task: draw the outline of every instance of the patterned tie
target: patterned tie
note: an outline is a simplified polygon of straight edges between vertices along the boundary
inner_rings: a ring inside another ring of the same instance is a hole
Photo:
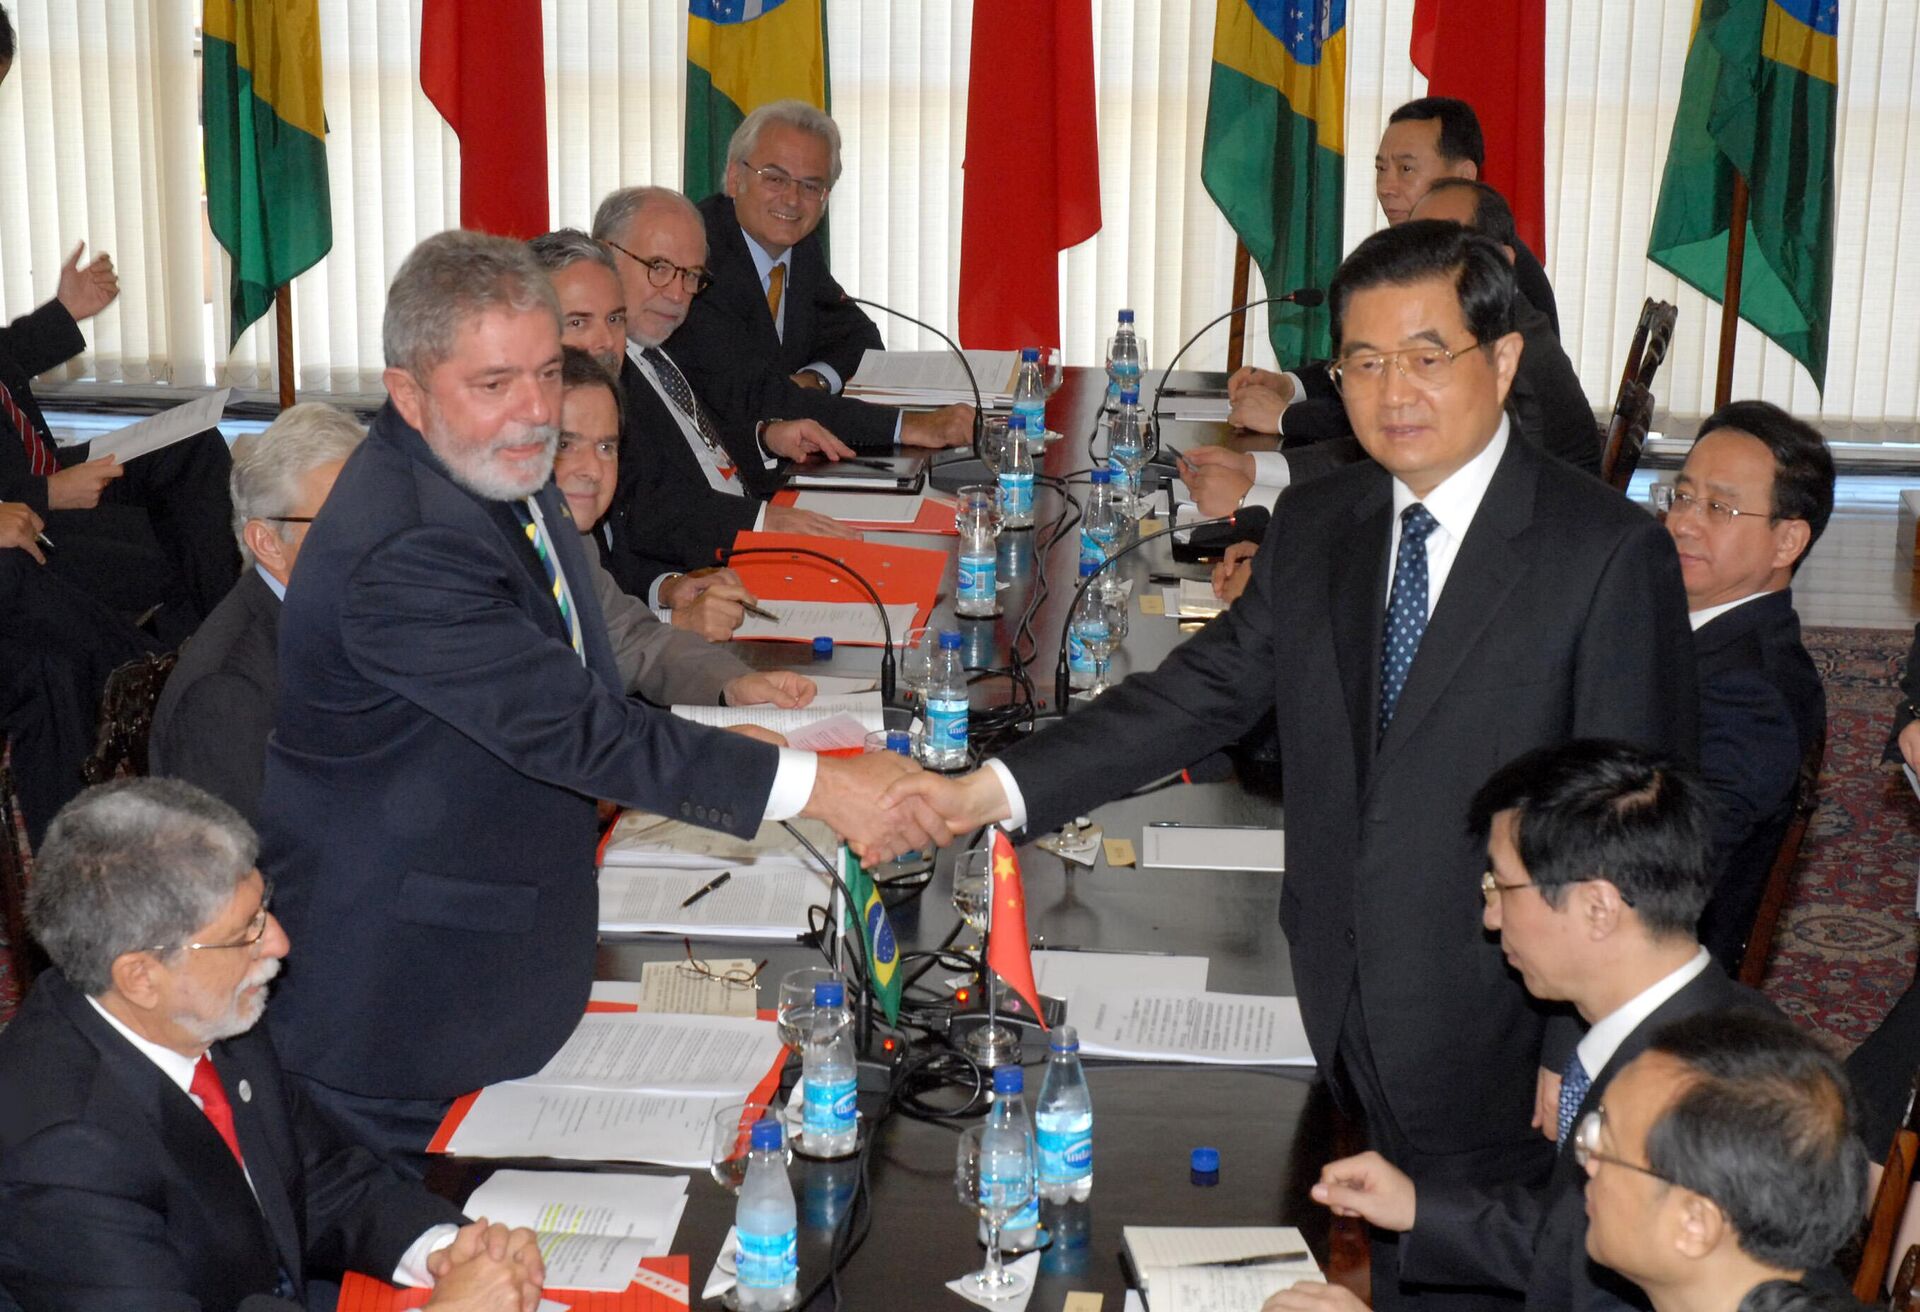
[[[780,309],[786,272],[785,264],[775,264],[770,268],[767,292],[767,301],[769,310],[777,331],[780,324]]]
[[[1563,1074],[1560,1091],[1558,1113],[1557,1143],[1564,1144],[1573,1126],[1575,1118],[1591,1087],[1591,1080],[1576,1050],[1571,1056]]]
[[[1391,721],[1427,623],[1428,605],[1428,560],[1425,541],[1439,524],[1425,506],[1415,501],[1401,513],[1402,526],[1385,625],[1382,650],[1381,691],[1378,732],[1383,739]]]
[[[190,1093],[200,1101],[203,1112],[244,1170],[245,1163],[236,1135],[232,1109],[222,1081],[208,1054],[203,1053],[195,1066],[189,1089]]]
[[[31,474],[38,476],[48,476],[58,472],[58,465],[50,445],[34,425],[4,382],[0,382],[0,411],[15,428],[26,450]]]
[[[670,399],[694,424],[697,434],[713,456],[724,478],[731,479],[736,473],[735,463],[724,450],[704,410],[697,402],[686,379],[674,363],[657,347],[644,347],[641,354],[651,365]]]
[[[575,651],[585,657],[580,626],[542,521],[536,513],[530,500],[513,503],[515,513],[529,542],[542,564],[555,601]]]

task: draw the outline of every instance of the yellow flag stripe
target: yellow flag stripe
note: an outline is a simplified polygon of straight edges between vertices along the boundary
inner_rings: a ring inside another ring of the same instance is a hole
[[[1837,44],[1834,36],[1821,33],[1792,16],[1776,4],[1767,4],[1762,51],[1764,57],[1836,86],[1838,82]]]
[[[734,103],[744,113],[773,100],[792,97],[822,108],[825,103],[827,75],[821,31],[822,13],[819,0],[790,0],[748,22],[721,24],[690,15],[688,22],[688,62],[706,70],[715,89]]]
[[[1322,47],[1318,64],[1300,64],[1261,23],[1244,0],[1222,0],[1218,6],[1213,61],[1278,90],[1285,96],[1293,113],[1314,120],[1318,144],[1330,150],[1344,154],[1344,117],[1346,86],[1346,28],[1334,33]]]
[[[202,18],[205,40],[224,42],[234,48],[237,67],[248,75],[255,97],[270,108],[282,122],[322,139],[325,128],[318,0],[207,0]]]

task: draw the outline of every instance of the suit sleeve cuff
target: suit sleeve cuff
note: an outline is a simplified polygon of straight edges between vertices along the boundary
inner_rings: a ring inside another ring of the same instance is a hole
[[[1005,794],[1009,810],[1009,817],[1001,823],[1002,827],[1010,833],[1026,829],[1028,814],[1023,795],[1010,769],[997,759],[990,758],[984,763],[986,768],[995,774]]]
[[[430,1287],[435,1283],[427,1268],[427,1259],[430,1254],[450,1245],[458,1234],[458,1227],[451,1224],[440,1224],[427,1228],[403,1254],[393,1273],[392,1284],[408,1287]]]
[[[1278,451],[1255,451],[1250,454],[1254,468],[1254,482],[1257,488],[1272,488],[1276,493],[1290,485],[1291,477],[1289,464],[1285,455]]]
[[[1287,405],[1305,395],[1303,384],[1301,379],[1297,372],[1291,371],[1283,371],[1280,376],[1291,382],[1292,390],[1288,399],[1282,403],[1282,411],[1283,415]]]
[[[841,377],[833,367],[823,362],[816,361],[803,366],[801,372],[812,371],[826,381],[828,392],[838,395],[843,389],[844,383]]]
[[[815,753],[782,747],[763,818],[766,823],[793,818],[803,810],[813,790],[818,766],[818,758]]]

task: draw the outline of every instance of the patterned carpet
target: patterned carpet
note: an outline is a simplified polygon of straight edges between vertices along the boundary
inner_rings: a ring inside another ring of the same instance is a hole
[[[1909,631],[1809,628],[1804,638],[1825,683],[1829,717],[1829,736],[1819,804],[1802,850],[1798,882],[1780,927],[1764,985],[1767,995],[1789,1014],[1848,1051],[1870,1033],[1914,976],[1916,953],[1915,881],[1920,864],[1920,807],[1899,770],[1879,760],[1890,729],[1898,676],[1912,639]]]

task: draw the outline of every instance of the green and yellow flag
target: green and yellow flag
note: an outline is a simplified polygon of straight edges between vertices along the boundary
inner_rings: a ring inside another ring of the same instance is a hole
[[[868,976],[873,993],[880,1001],[889,1023],[897,1023],[901,1001],[903,982],[899,973],[899,948],[881,895],[873,880],[844,842],[837,851],[840,875],[852,898],[845,914],[849,928],[857,927],[863,939]]]
[[[696,202],[723,189],[728,141],[747,113],[763,104],[780,99],[799,99],[825,111],[828,107],[828,63],[823,0],[688,0],[688,64],[683,191]]]
[[[1838,94],[1836,44],[1839,0],[1700,0],[1648,252],[1650,258],[1708,296],[1723,300],[1735,172],[1746,177],[1750,195],[1739,314],[1801,362],[1822,389],[1827,355],[1832,275],[1835,138]]]
[[[232,259],[231,343],[272,304],[276,289],[316,264],[332,246],[331,214],[324,137],[318,0],[206,0],[203,23],[203,79],[204,161],[210,228]]]
[[[1203,183],[1261,270],[1269,295],[1280,295],[1303,286],[1326,287],[1343,255],[1344,104],[1346,91],[1346,0],[1218,0],[1212,74],[1202,166]],[[1271,316],[1270,339],[1282,365],[1330,354],[1330,318],[1325,307],[1312,310],[1286,309]]]

